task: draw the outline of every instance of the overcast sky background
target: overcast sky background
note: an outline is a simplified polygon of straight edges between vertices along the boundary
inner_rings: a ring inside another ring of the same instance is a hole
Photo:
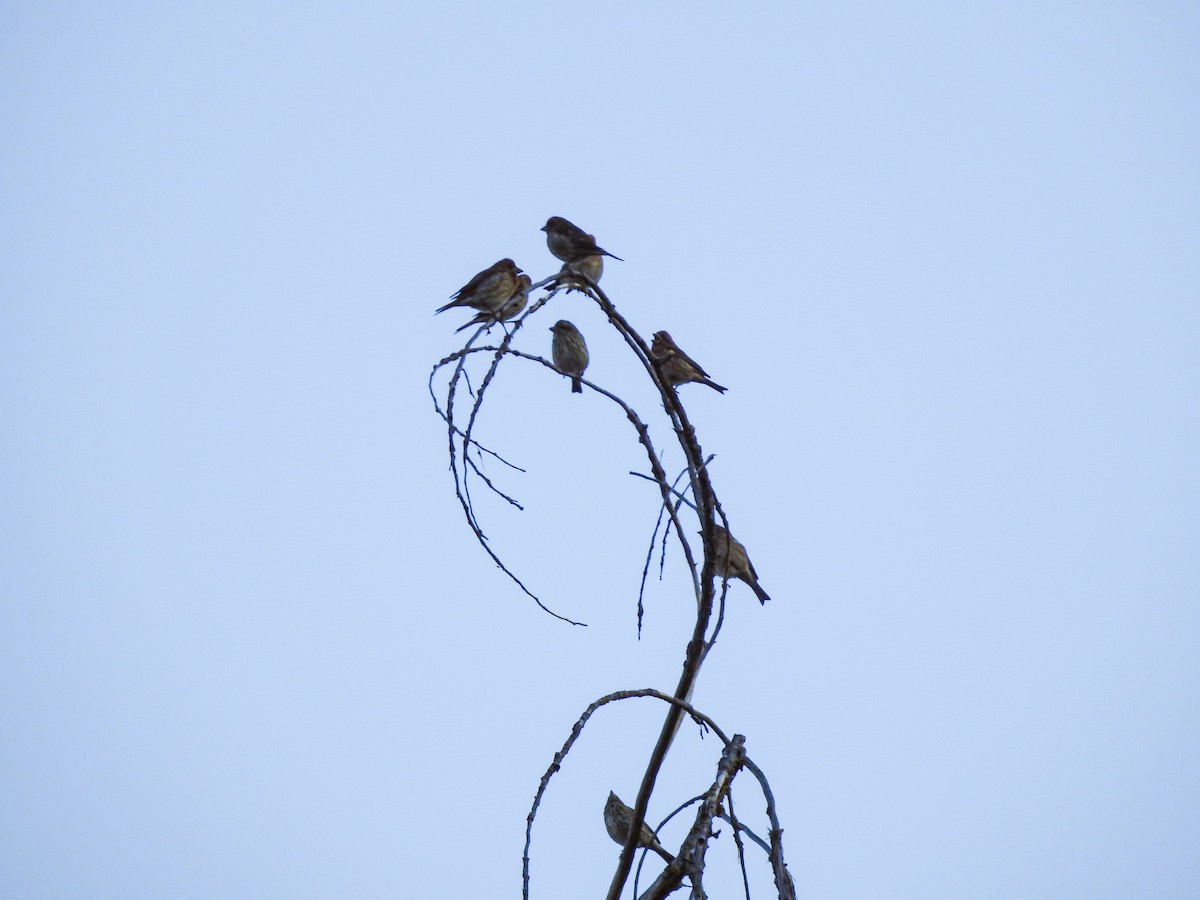
[[[647,595],[643,640],[635,634],[637,582],[657,508],[643,453],[620,411],[535,365],[506,363],[491,390],[478,436],[529,471],[486,469],[526,510],[483,497],[479,514],[495,548],[549,606],[589,626],[572,628],[539,612],[476,546],[451,489],[445,435],[425,386],[432,364],[462,345],[461,315],[431,313],[475,272],[506,255],[539,279],[558,269],[538,229],[554,213],[578,222],[615,254],[602,286],[643,335],[665,327],[729,392],[682,387],[725,509],[775,600],[764,608],[735,583],[723,632],[694,697],[773,779],[791,869],[803,897],[1192,897],[1200,895],[1200,434],[1200,12],[1194,4],[384,3],[9,4],[0,9],[0,530],[0,896],[28,898],[517,897],[525,817],[539,778],[587,703],[615,689],[675,686],[694,608],[676,553]],[[602,896],[619,854],[600,821],[609,788],[632,801],[664,711],[645,699],[602,710],[552,784],[534,831],[533,897]],[[552,321],[572,319],[592,346],[591,377],[636,404],[664,449],[667,427],[636,363],[586,300],[559,296],[522,331],[519,348],[548,355]],[[650,805],[654,821],[711,782],[720,747],[684,728]],[[728,828],[711,853],[711,897],[740,895]],[[740,814],[763,834],[761,803],[748,781],[735,793]],[[769,868],[751,847],[754,896],[770,896]]]

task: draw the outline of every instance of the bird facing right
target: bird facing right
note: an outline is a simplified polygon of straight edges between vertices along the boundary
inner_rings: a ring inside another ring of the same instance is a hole
[[[547,234],[547,244],[552,255],[565,262],[573,263],[594,255],[605,255],[620,261],[620,258],[597,246],[594,236],[587,233],[566,219],[558,216],[551,216],[541,230]]]
[[[655,363],[661,378],[673,387],[689,382],[695,382],[707,385],[720,393],[724,393],[728,389],[711,380],[700,366],[677,346],[669,334],[665,330],[654,333],[650,354],[651,360]]]
[[[762,604],[771,599],[759,584],[757,574],[748,556],[745,546],[729,534],[728,530],[719,524],[714,524],[715,574],[728,579],[738,579],[750,586]]]
[[[570,377],[572,381],[572,392],[582,393],[581,377],[589,362],[588,352],[583,336],[571,322],[560,319],[550,330],[554,335],[552,343],[552,360],[555,367],[559,372]]]
[[[622,802],[611,790],[604,811],[604,822],[609,836],[617,843],[623,846],[627,840],[633,817],[633,810]],[[655,836],[652,830],[643,822],[636,846],[650,849],[659,854],[668,863],[674,862],[674,858],[662,845]]]

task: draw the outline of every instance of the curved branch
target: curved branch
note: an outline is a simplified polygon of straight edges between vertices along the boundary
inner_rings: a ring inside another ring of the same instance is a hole
[[[475,514],[470,497],[467,470],[460,471],[457,464],[456,436],[461,435],[463,444],[463,458],[468,465],[475,469],[486,484],[511,503],[519,506],[516,501],[494,488],[490,480],[479,471],[469,456],[469,449],[473,442],[469,431],[461,431],[454,423],[454,400],[458,379],[463,374],[465,363],[470,354],[477,352],[494,351],[498,348],[480,347],[472,348],[471,344],[482,332],[478,331],[468,341],[464,348],[439,362],[430,377],[430,383],[438,369],[455,361],[455,369],[448,386],[446,410],[442,415],[448,426],[448,438],[451,469],[455,484],[455,491],[468,523],[480,545],[502,571],[545,612],[569,624],[581,626],[587,625],[557,613],[540,600],[504,563],[490,547]],[[508,343],[521,323],[519,319],[512,334],[507,334],[504,344]],[[534,305],[535,309],[545,300]],[[497,359],[504,354],[498,352]]]
[[[495,357],[478,391],[470,422],[464,434],[464,441],[471,441],[470,433],[484,392],[494,375],[499,362],[504,356],[513,356],[540,364],[557,373],[557,369],[545,358],[514,349],[508,346],[511,334],[498,347],[489,345],[465,348],[443,361],[441,366],[457,358],[460,368],[470,354],[484,352],[494,353]],[[619,406],[638,434],[639,441],[645,448],[654,478],[665,498],[669,498],[671,489],[650,438],[648,428],[630,405],[613,393],[585,378],[581,378],[581,383]],[[489,547],[474,515],[468,492],[459,490],[458,496],[472,528],[484,549],[511,578],[544,609],[559,618],[565,618],[549,610],[512,575]],[[665,506],[680,536],[686,553],[690,555],[690,548],[682,537],[683,531],[676,511],[667,500]],[[450,422],[453,418],[452,402],[447,404]],[[455,454],[452,435],[451,445],[452,467]],[[453,380],[450,393],[453,394]],[[692,567],[694,583],[695,575]]]
[[[719,726],[709,717],[682,700],[654,689],[639,689],[615,692],[599,699],[590,704],[574,725],[567,740],[541,778],[531,809],[527,817],[526,835],[523,859],[523,899],[528,900],[530,873],[530,850],[533,823],[540,803],[554,774],[561,768],[563,762],[594,712],[607,704],[621,700],[645,697],[661,700],[686,713],[696,721],[706,726],[728,747],[731,742]]]
[[[634,330],[593,280],[581,273],[568,273],[564,270],[532,287],[551,286],[550,291],[519,318],[498,347],[471,347],[481,328],[462,351],[435,367],[458,360],[448,391],[446,413],[456,490],[469,523],[485,550],[543,609],[547,609],[503,565],[489,547],[473,511],[469,480],[473,470],[487,486],[513,504],[517,502],[498,491],[471,458],[470,447],[486,450],[473,440],[472,432],[486,392],[505,355],[526,359],[558,371],[547,359],[512,349],[511,343],[526,318],[537,311],[561,289],[577,289],[591,297],[636,356],[659,391],[663,405],[686,461],[689,484],[682,492],[668,481],[645,424],[630,406],[614,394],[583,378],[581,383],[622,407],[647,452],[653,477],[662,497],[638,598],[638,622],[640,635],[644,586],[664,513],[669,519],[663,533],[663,555],[673,527],[691,575],[697,603],[696,619],[674,696],[652,690],[613,693],[591,705],[576,724],[571,735],[542,778],[527,821],[524,861],[524,896],[528,897],[532,824],[551,777],[558,770],[592,713],[606,703],[637,696],[653,696],[670,704],[657,741],[651,753],[633,807],[631,824],[608,893],[608,900],[618,900],[628,878],[646,810],[658,774],[686,712],[712,728],[726,745],[716,781],[707,794],[683,849],[645,896],[664,897],[678,887],[685,875],[691,876],[694,898],[704,897],[702,884],[704,856],[721,800],[741,765],[754,766],[744,756],[742,735],[735,735],[732,744],[707,717],[701,719],[689,702],[702,665],[718,638],[725,619],[728,574],[716,575],[718,520],[728,532],[729,525],[707,471],[712,457],[705,458],[693,427],[675,389],[661,378],[645,340]],[[465,431],[454,426],[453,406],[457,383],[470,353],[490,352],[495,354],[477,392]],[[779,828],[773,800],[760,770],[753,767],[767,796],[772,828],[769,853],[781,899],[795,896],[783,859]],[[700,526],[703,554],[699,566],[680,519],[680,509],[685,502],[695,510]],[[729,808],[745,884],[744,853],[740,832],[754,835],[735,820],[731,802]],[[455,455],[456,437],[461,437],[464,466],[460,475]],[[695,505],[684,497],[690,489]]]

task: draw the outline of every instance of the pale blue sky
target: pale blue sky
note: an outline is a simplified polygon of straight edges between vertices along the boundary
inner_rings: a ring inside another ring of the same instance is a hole
[[[549,605],[590,625],[573,629],[538,612],[476,547],[452,493],[442,428],[425,390],[430,366],[461,344],[456,317],[431,312],[476,271],[506,255],[539,279],[557,269],[538,229],[552,213],[575,220],[626,261],[609,265],[602,285],[644,335],[665,327],[730,393],[682,388],[725,507],[775,600],[764,609],[735,584],[725,629],[694,697],[771,776],[802,897],[1188,897],[1200,894],[1200,471],[1196,452],[1200,418],[1200,14],[1193,4],[430,4],[16,4],[0,10],[0,459],[0,896],[42,898],[517,896],[524,818],[539,777],[585,705],[613,689],[674,686],[692,616],[686,580],[677,570],[649,592],[643,640],[634,634],[637,579],[656,510],[641,451],[620,413],[541,369],[506,366],[493,389],[480,437],[530,472],[488,469],[528,510],[484,501],[480,514],[495,546]],[[534,897],[601,896],[618,856],[599,815],[610,787],[631,801],[662,711],[643,700],[599,715],[547,796],[534,838]],[[521,349],[548,354],[552,321],[569,317],[589,338],[592,377],[655,417],[656,402],[593,306],[560,297],[523,333]],[[684,729],[650,809],[659,816],[709,782],[719,748]],[[728,833],[714,848],[711,891],[737,897]],[[739,809],[761,828],[752,791],[742,786]],[[769,896],[769,872],[757,862],[756,896]]]

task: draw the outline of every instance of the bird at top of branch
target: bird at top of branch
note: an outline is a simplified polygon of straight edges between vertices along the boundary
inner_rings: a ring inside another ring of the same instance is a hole
[[[595,237],[562,217],[551,216],[541,230],[547,234],[547,244],[550,251],[556,258],[568,263],[576,263],[588,257],[600,255],[623,261],[618,257],[597,246]]]

